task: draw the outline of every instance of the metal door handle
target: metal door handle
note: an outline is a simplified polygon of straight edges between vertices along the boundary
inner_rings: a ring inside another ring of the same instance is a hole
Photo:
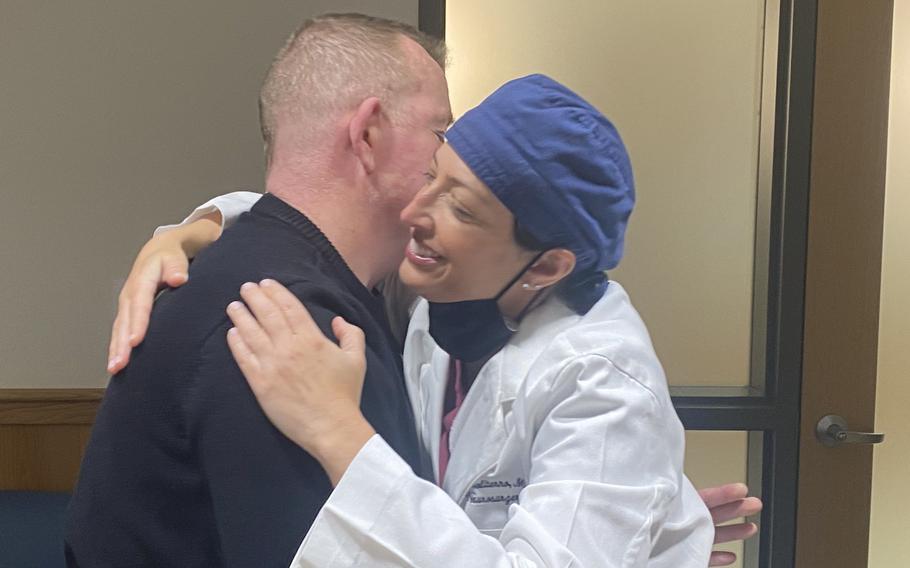
[[[843,417],[834,414],[822,417],[817,424],[816,429],[816,437],[822,444],[828,447],[833,447],[845,444],[877,444],[884,440],[885,435],[881,433],[853,432],[849,430],[847,422]]]

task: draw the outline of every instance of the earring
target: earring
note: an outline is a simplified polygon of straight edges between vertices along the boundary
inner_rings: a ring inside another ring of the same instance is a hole
[[[526,290],[538,290],[542,288],[542,286],[538,284],[532,284],[525,282],[526,283],[522,283],[522,288]]]

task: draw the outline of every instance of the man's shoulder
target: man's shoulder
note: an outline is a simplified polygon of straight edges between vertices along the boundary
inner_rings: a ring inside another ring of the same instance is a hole
[[[189,280],[182,287],[164,291],[155,302],[149,329],[149,339],[154,340],[155,332],[176,333],[190,339],[205,339],[216,329],[228,325],[226,309],[231,302],[241,300],[240,289],[245,282],[259,282],[266,278],[278,281],[287,288],[316,315],[322,312],[340,314],[346,311],[349,300],[335,283],[314,265],[301,264],[293,267],[277,266],[270,268],[253,264],[249,266],[233,267],[211,263],[197,270],[191,269]]]
[[[190,357],[195,350],[202,349],[206,340],[220,329],[229,327],[229,321],[225,310],[230,303],[240,299],[240,287],[247,282],[258,282],[266,278],[277,280],[286,286],[305,304],[331,308],[344,303],[339,298],[337,283],[321,269],[317,260],[299,251],[288,251],[268,246],[253,248],[246,246],[235,246],[236,239],[226,239],[223,244],[220,240],[191,264],[188,282],[179,288],[164,290],[156,300],[151,316],[148,335],[144,343],[146,348],[155,351],[164,346],[174,357],[182,353]],[[242,230],[239,235],[255,236]]]

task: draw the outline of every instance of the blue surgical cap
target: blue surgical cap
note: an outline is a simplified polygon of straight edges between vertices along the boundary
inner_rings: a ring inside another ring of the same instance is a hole
[[[509,81],[459,119],[446,133],[447,143],[513,214],[518,224],[540,242],[569,249],[576,255],[575,275],[601,273],[616,266],[622,257],[625,229],[634,204],[634,182],[629,157],[617,130],[607,118],[578,95],[549,77],[537,74]]]

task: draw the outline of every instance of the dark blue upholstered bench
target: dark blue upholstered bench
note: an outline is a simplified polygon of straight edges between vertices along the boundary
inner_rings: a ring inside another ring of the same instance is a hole
[[[0,568],[56,568],[65,566],[63,550],[63,532],[65,511],[70,497],[67,493],[0,491]]]

